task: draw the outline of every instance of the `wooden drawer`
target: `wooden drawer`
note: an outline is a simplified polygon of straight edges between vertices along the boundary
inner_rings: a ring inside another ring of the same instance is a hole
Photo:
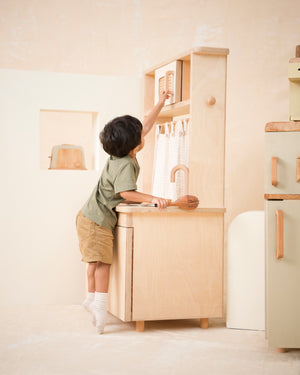
[[[266,132],[265,173],[265,194],[300,194],[300,132]]]

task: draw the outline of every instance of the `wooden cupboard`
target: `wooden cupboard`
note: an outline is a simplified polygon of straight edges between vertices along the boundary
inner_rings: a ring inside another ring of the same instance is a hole
[[[182,101],[165,106],[160,113],[156,123],[173,121],[184,116],[189,118],[189,193],[197,196],[200,202],[199,208],[193,211],[184,211],[174,207],[161,211],[153,207],[131,206],[119,205],[116,210],[118,214],[118,224],[115,237],[114,260],[111,269],[108,310],[123,321],[137,321],[137,330],[143,331],[145,320],[201,318],[201,327],[208,328],[208,318],[222,317],[223,307],[224,207],[225,139],[226,77],[228,49],[201,47],[197,47],[147,70],[144,75],[144,110],[145,116],[153,108],[155,95],[155,70],[173,61],[182,60]],[[155,129],[147,135],[145,146],[138,158],[142,167],[142,192],[151,193],[153,164],[155,144]]]
[[[179,117],[186,116],[190,118],[189,141],[189,175],[190,193],[197,196],[200,201],[201,207],[224,207],[224,184],[225,162],[225,121],[227,56],[230,50],[218,48],[199,47],[191,50],[146,71],[144,75],[144,113],[146,114],[153,108],[155,89],[155,70],[161,66],[175,60],[182,60],[182,101],[164,107],[157,119],[157,123],[169,122]],[[147,136],[145,146],[141,153],[142,157],[143,191],[151,192],[154,150],[155,146],[155,133],[153,129]]]
[[[268,200],[265,205],[266,213],[266,230],[267,230],[266,243],[266,335],[268,339],[269,346],[277,348],[300,348],[300,299],[299,299],[300,287],[300,200],[278,200],[274,201]],[[282,222],[279,221],[279,212],[282,216]],[[280,245],[280,241],[282,241],[282,250],[279,249]]]
[[[300,301],[298,297],[300,292],[300,160],[300,122],[277,122],[266,124],[266,161],[265,185],[266,243],[266,336],[268,340],[269,346],[283,350],[287,348],[300,348]]]
[[[115,235],[114,259],[111,269],[109,311],[123,321],[143,321],[152,320],[201,318],[204,325],[208,324],[207,319],[213,317],[222,317],[223,301],[223,235],[224,209],[210,208],[202,208],[191,211],[184,211],[173,207],[161,211],[153,207],[142,207],[119,205],[117,209],[119,216],[119,220]]]

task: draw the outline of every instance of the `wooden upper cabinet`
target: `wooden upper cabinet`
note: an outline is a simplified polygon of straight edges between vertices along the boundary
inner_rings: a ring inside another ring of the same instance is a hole
[[[175,60],[182,60],[182,101],[165,106],[159,115],[158,123],[163,123],[175,120],[183,116],[189,117],[190,134],[189,149],[190,189],[189,193],[198,196],[201,207],[224,207],[225,141],[226,82],[228,49],[199,47],[191,50],[159,65],[147,70],[144,74],[144,114],[148,113],[154,105],[155,89],[155,70]],[[155,129],[153,129],[148,136],[142,155],[143,191],[150,193],[152,188],[153,161],[155,145]]]

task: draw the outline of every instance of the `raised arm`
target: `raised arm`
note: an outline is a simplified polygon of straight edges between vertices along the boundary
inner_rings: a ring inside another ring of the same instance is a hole
[[[169,91],[163,91],[160,96],[159,99],[158,103],[154,106],[150,113],[144,117],[143,124],[143,135],[145,136],[152,128],[160,112],[164,105],[166,99],[170,98],[171,92]]]

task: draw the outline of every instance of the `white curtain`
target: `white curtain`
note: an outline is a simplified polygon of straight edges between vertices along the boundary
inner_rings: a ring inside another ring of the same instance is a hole
[[[170,183],[170,175],[173,167],[179,164],[183,164],[189,167],[189,126],[187,118],[174,122],[157,125],[156,132],[156,136],[154,162],[152,190],[152,195],[174,200],[185,194],[185,176],[182,170],[177,171],[175,177],[175,183]]]

